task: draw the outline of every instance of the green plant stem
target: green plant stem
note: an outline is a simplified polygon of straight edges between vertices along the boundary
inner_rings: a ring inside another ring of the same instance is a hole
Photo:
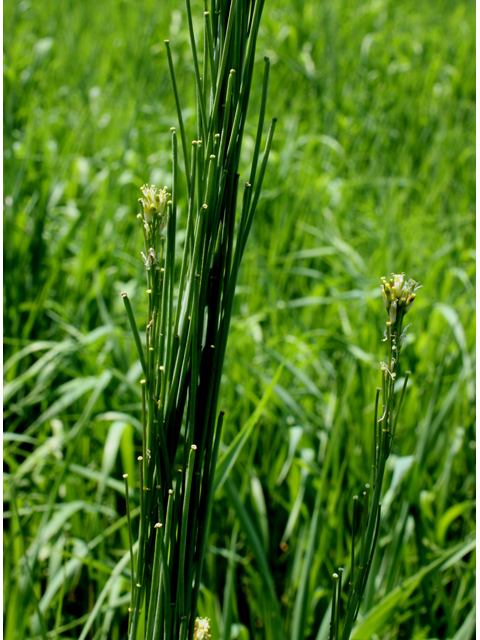
[[[213,497],[214,475],[221,437],[224,415],[223,410],[219,415],[217,423],[217,427],[211,465],[209,471],[206,498],[204,506],[203,519],[203,524],[199,528],[198,539],[197,564],[195,585],[193,593],[193,597],[190,605],[192,613],[196,611],[200,587],[200,580],[202,573],[204,557],[205,557],[208,526],[211,513],[211,506]],[[190,620],[189,631],[189,636],[193,638],[194,615],[192,615]]]
[[[185,173],[187,185],[187,191],[190,196],[193,189],[191,185],[188,158],[188,151],[184,124],[176,80],[169,40],[165,40],[168,62],[170,73],[177,111],[177,114],[184,156],[184,161],[186,170]]]
[[[341,640],[348,640],[350,636],[354,621],[354,619],[361,596],[361,588],[366,568],[367,560],[366,555],[369,556],[372,549],[372,542],[374,537],[378,515],[380,495],[382,487],[386,461],[388,454],[388,445],[387,438],[385,437],[379,460],[377,482],[374,488],[368,523],[366,531],[363,555],[360,559],[363,569],[358,571],[354,584],[351,600],[347,610]]]
[[[130,301],[126,293],[121,293],[127,314],[128,319],[131,327],[135,343],[142,368],[144,375],[147,375],[147,370],[144,352],[135,318],[133,312]]]
[[[131,619],[131,614],[133,609],[134,583],[134,576],[135,570],[133,550],[133,545],[132,528],[131,521],[130,504],[129,497],[128,478],[128,474],[124,474],[125,484],[126,507],[127,515],[127,521],[129,540],[130,559],[131,587],[131,594],[129,612],[129,626]]]
[[[190,0],[186,0],[186,9],[188,26],[191,44],[191,48],[194,65],[195,80],[198,94],[197,102],[200,112],[200,123],[203,139],[204,141],[206,138],[206,132],[207,128],[206,125],[205,104],[202,86],[200,79],[200,74],[199,70],[197,52],[193,27]]]
[[[194,468],[195,454],[198,447],[191,445],[188,461],[187,474],[183,503],[182,522],[180,542],[178,579],[177,596],[177,609],[181,619],[179,636],[180,640],[184,640],[186,636],[188,620],[187,613],[185,606],[185,595],[184,591],[185,585],[185,562],[190,502],[190,497]]]
[[[155,528],[155,544],[151,585],[150,605],[147,613],[146,634],[147,638],[153,637],[154,626],[157,620],[162,617],[162,591],[160,582],[161,562],[160,539],[163,535],[162,526],[161,522],[154,525]],[[161,625],[156,625],[160,627],[161,629]]]

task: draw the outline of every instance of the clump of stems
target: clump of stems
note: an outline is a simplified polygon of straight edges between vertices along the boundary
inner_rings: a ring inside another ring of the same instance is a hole
[[[208,623],[196,617],[213,490],[213,482],[224,414],[217,409],[221,377],[238,273],[260,194],[276,120],[271,123],[260,164],[260,150],[267,95],[269,61],[266,57],[256,141],[248,181],[240,187],[238,169],[253,70],[255,47],[264,0],[252,2],[222,1],[204,12],[203,69],[201,73],[189,1],[186,8],[193,57],[198,119],[196,137],[188,148],[169,41],[165,42],[177,112],[185,171],[187,217],[181,269],[175,266],[177,203],[180,191],[177,131],[172,127],[172,192],[144,184],[139,217],[143,231],[144,247],[142,255],[147,277],[148,315],[143,339],[126,292],[122,294],[143,372],[142,397],[143,450],[138,459],[140,482],[140,517],[135,567],[131,558],[132,588],[129,622],[129,640],[135,640],[143,627],[145,638],[179,639],[208,637]],[[240,218],[236,219],[238,192],[243,190]]]
[[[342,601],[342,575],[343,569],[339,569],[340,577],[334,573],[331,622],[329,640],[348,640],[357,617],[371,567],[379,531],[381,508],[380,499],[386,463],[391,451],[396,432],[398,418],[402,405],[410,371],[406,371],[399,399],[395,398],[395,382],[398,377],[401,348],[409,325],[403,328],[404,317],[411,308],[416,297],[416,292],[421,286],[412,279],[406,281],[405,274],[393,274],[389,282],[383,277],[381,287],[382,297],[388,316],[384,337],[388,350],[387,362],[381,362],[382,386],[376,389],[373,431],[373,485],[366,484],[360,501],[358,496],[353,497],[353,517],[350,568],[350,574],[348,584],[348,598],[344,618],[343,629],[340,636],[340,625]],[[381,409],[379,413],[379,401],[381,395]]]

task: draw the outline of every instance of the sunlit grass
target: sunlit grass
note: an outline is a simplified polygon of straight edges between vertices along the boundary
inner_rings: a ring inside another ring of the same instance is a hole
[[[285,357],[285,365],[226,483],[217,492],[200,602],[200,612],[212,619],[212,638],[270,638],[265,622],[275,596],[289,637],[307,537],[328,443],[334,445],[305,614],[307,638],[326,638],[330,618],[331,574],[348,559],[351,499],[370,478],[370,429],[379,360],[385,359],[380,336],[384,319],[378,278],[402,270],[423,284],[412,331],[405,344],[403,367],[412,371],[396,442],[387,467],[378,550],[361,612],[366,624],[394,590],[468,540],[473,529],[475,437],[474,426],[475,311],[474,306],[474,3],[360,3],[343,0],[327,3],[267,0],[257,51],[271,56],[270,103],[279,119],[268,172],[239,279],[221,392],[226,448],[259,406]],[[106,2],[5,4],[4,174],[5,418],[5,638],[42,637],[21,545],[39,558],[32,578],[47,637],[75,638],[128,545],[125,512],[123,473],[129,472],[131,503],[138,505],[133,461],[141,454],[140,370],[119,293],[126,290],[139,314],[147,311],[135,213],[138,186],[144,183],[169,184],[170,128],[177,123],[162,40],[170,38],[188,140],[196,138],[192,67],[183,7],[144,1],[143,6],[110,0]],[[428,574],[383,617],[371,638],[452,638],[459,629],[472,638],[473,552]],[[125,638],[130,576],[125,566],[123,583],[104,600],[97,637]],[[241,167],[247,168],[257,124],[253,116],[247,121]],[[251,115],[260,105],[261,64],[252,88]],[[178,196],[179,227],[186,226],[186,192]],[[54,500],[49,523],[41,523],[50,498]],[[15,485],[17,520],[10,490]],[[183,239],[178,233],[178,260]]]

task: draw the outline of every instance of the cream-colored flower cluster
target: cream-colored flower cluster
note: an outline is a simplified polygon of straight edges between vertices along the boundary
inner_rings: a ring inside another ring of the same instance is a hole
[[[149,186],[146,184],[141,187],[144,198],[139,198],[139,202],[142,204],[144,221],[149,224],[152,223],[155,215],[159,224],[158,228],[161,232],[167,224],[167,216],[165,215],[165,211],[168,199],[172,195],[167,192],[167,187],[165,187],[161,190],[159,190],[153,185]]]
[[[392,278],[387,282],[386,278],[382,276],[382,284],[381,288],[382,296],[386,309],[389,315],[389,319],[392,324],[396,322],[398,314],[405,315],[411,308],[416,297],[416,290],[422,286],[412,279],[406,281],[405,274],[392,274]]]
[[[209,634],[210,628],[210,623],[209,625],[210,620],[207,618],[196,618],[194,630],[194,634],[193,636],[194,640],[206,640],[211,637],[210,632]]]

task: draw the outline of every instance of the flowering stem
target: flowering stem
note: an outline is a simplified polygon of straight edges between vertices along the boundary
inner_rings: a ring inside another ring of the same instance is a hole
[[[381,363],[382,379],[382,387],[376,390],[374,417],[373,450],[373,492],[370,507],[368,507],[368,484],[365,494],[361,533],[359,562],[354,579],[355,563],[355,548],[356,510],[354,505],[352,537],[350,589],[341,640],[348,640],[358,613],[367,582],[379,533],[381,506],[380,500],[386,464],[396,432],[398,417],[403,401],[410,372],[406,372],[398,408],[395,413],[395,382],[398,374],[400,353],[403,339],[402,328],[403,319],[413,304],[419,285],[413,280],[405,281],[404,274],[394,274],[389,282],[382,278],[382,296],[389,318],[386,324],[386,337],[388,344],[388,364]],[[380,390],[382,394],[382,416],[377,421]]]

